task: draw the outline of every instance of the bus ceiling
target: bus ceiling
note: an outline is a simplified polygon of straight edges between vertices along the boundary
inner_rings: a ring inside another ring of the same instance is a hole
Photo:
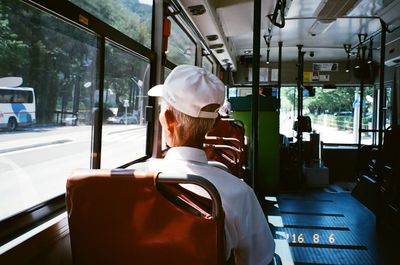
[[[374,50],[380,49],[380,38],[381,24],[380,19],[385,22],[389,30],[397,29],[400,24],[400,19],[398,15],[400,8],[400,1],[359,0],[261,0],[261,27],[260,58],[261,62],[267,61],[267,55],[272,62],[278,62],[278,42],[282,40],[284,51],[282,61],[296,61],[298,56],[297,44],[303,45],[303,50],[310,55],[306,57],[308,61],[341,60],[346,61],[347,53],[344,48],[345,43],[355,47],[360,43],[359,34],[365,35],[367,40],[372,39]],[[233,71],[237,70],[237,65],[241,57],[252,57],[253,51],[252,35],[253,31],[253,11],[254,1],[244,0],[201,0],[197,1],[187,0],[177,0],[200,34],[217,60],[225,67],[229,64]],[[388,34],[387,42],[397,42],[398,38],[395,34]],[[400,56],[400,52],[396,52],[395,57]],[[284,18],[280,17],[283,13]]]

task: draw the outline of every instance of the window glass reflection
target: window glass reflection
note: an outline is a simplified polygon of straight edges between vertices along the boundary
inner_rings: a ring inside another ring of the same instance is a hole
[[[196,48],[194,43],[189,37],[179,26],[172,18],[170,18],[171,24],[171,34],[169,38],[168,43],[167,59],[174,63],[178,65],[183,64],[188,64],[195,65]]]
[[[4,91],[0,105],[0,192],[0,220],[64,193],[66,178],[74,168],[90,168],[91,133],[93,121],[92,111],[96,100],[97,66],[97,41],[94,35],[21,2],[8,0],[0,3],[0,57],[0,78],[22,82],[4,82],[0,87],[8,87],[9,93]],[[6,116],[6,112],[14,116]]]
[[[123,33],[149,48],[150,48],[151,44],[152,13],[152,7],[153,1],[151,0],[128,1],[120,0],[68,0],[71,2],[97,17],[99,19],[112,26]]]
[[[212,73],[213,71],[213,65],[211,61],[207,56],[203,56],[202,65],[202,67],[206,69],[207,70]]]
[[[146,132],[145,109],[148,99],[146,92],[148,90],[149,82],[150,66],[149,62],[134,54],[116,46],[110,43],[106,43],[104,93],[103,97],[104,103],[104,117],[102,135],[102,148],[101,167],[115,168],[122,165],[144,156],[146,149]]]

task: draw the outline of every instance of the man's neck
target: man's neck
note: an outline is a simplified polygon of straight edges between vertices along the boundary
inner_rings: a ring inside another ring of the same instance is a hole
[[[203,141],[194,140],[189,138],[186,139],[181,141],[178,141],[171,146],[172,147],[177,147],[181,146],[190,147],[194,148],[203,149]]]

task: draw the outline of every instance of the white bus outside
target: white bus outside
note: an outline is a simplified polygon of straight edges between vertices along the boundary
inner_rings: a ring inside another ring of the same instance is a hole
[[[17,126],[18,127],[30,126],[36,122],[36,113],[35,98],[34,89],[29,87],[0,87],[0,128],[6,128],[11,131],[16,130]]]

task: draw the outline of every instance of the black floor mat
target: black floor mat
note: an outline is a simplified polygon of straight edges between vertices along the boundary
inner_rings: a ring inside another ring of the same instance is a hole
[[[282,194],[277,197],[277,204],[272,206],[271,203],[267,205],[262,205],[267,215],[280,216],[282,221],[282,225],[273,227],[274,234],[276,239],[286,239],[289,245],[294,264],[385,264],[380,253],[375,228],[375,217],[373,213],[361,204],[347,192],[341,192],[314,191],[310,192],[289,194]]]

